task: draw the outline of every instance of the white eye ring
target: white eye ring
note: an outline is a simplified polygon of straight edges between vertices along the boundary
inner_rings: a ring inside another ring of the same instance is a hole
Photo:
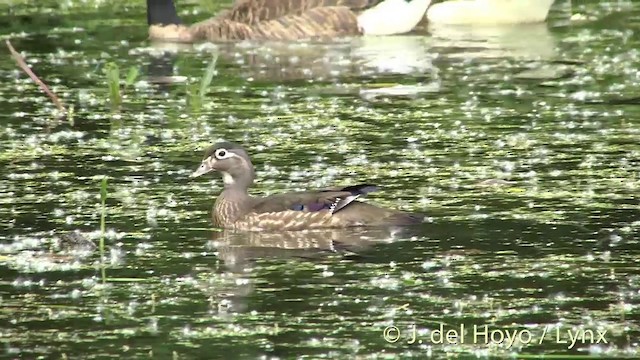
[[[216,158],[216,159],[220,160],[229,158],[234,156],[234,154],[230,152],[223,148],[219,148],[221,149],[217,149],[214,154]]]

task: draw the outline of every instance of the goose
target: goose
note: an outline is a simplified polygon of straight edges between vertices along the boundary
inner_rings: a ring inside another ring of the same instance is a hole
[[[325,39],[344,36],[365,35],[392,35],[410,32],[421,20],[432,0],[342,0],[237,0],[231,8],[223,11],[216,16],[189,26],[183,24],[178,15],[173,0],[147,0],[147,19],[150,39],[190,43],[201,41],[274,40]]]

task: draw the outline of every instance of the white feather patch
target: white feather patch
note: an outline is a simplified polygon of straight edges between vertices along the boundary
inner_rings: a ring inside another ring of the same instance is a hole
[[[235,181],[231,175],[229,173],[225,172],[221,172],[222,174],[223,181],[225,185],[232,185],[236,182]]]
[[[390,35],[406,33],[412,30],[420,22],[432,0],[386,0],[372,8],[368,9],[358,16],[358,24],[364,35]]]

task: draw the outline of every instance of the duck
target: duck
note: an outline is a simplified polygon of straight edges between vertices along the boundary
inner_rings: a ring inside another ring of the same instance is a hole
[[[189,177],[195,178],[214,171],[220,173],[225,186],[213,205],[212,214],[213,225],[218,228],[246,231],[285,231],[366,227],[401,226],[421,223],[424,218],[418,214],[383,208],[356,200],[378,189],[377,185],[363,184],[317,190],[283,193],[262,197],[256,197],[249,195],[248,191],[255,181],[255,170],[247,151],[239,145],[231,142],[219,142],[207,148],[200,165]]]
[[[307,39],[332,39],[338,37],[362,35],[392,35],[410,32],[423,18],[432,0],[241,0],[237,0],[231,8],[224,10],[216,16],[189,26],[183,24],[177,13],[173,0],[147,0],[147,19],[150,39],[171,42],[193,43],[203,41],[277,40],[288,41]]]
[[[432,4],[428,9],[426,13],[427,22],[431,25],[503,25],[533,23],[537,23],[544,22],[547,18],[551,7],[555,0],[448,0]]]

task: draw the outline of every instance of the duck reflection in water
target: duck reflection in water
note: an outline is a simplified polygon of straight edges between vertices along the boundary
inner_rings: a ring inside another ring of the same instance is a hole
[[[358,262],[369,261],[367,254],[374,246],[410,238],[415,235],[416,228],[398,227],[388,227],[386,228],[366,228],[326,229],[274,232],[251,232],[229,229],[213,232],[210,240],[206,245],[207,250],[215,252],[223,265],[222,273],[199,282],[199,289],[209,297],[210,305],[219,316],[232,313],[244,312],[249,309],[248,298],[255,290],[255,280],[246,275],[259,262],[270,262],[293,261],[326,263],[325,260],[335,258]]]
[[[364,255],[366,250],[377,244],[392,242],[397,239],[410,237],[410,228],[402,227],[382,227],[378,228],[317,229],[313,230],[275,232],[248,232],[229,229],[213,232],[212,238],[207,245],[208,249],[217,251],[218,257],[231,271],[242,272],[256,259],[298,259],[309,260],[320,259],[336,255],[357,259]]]

